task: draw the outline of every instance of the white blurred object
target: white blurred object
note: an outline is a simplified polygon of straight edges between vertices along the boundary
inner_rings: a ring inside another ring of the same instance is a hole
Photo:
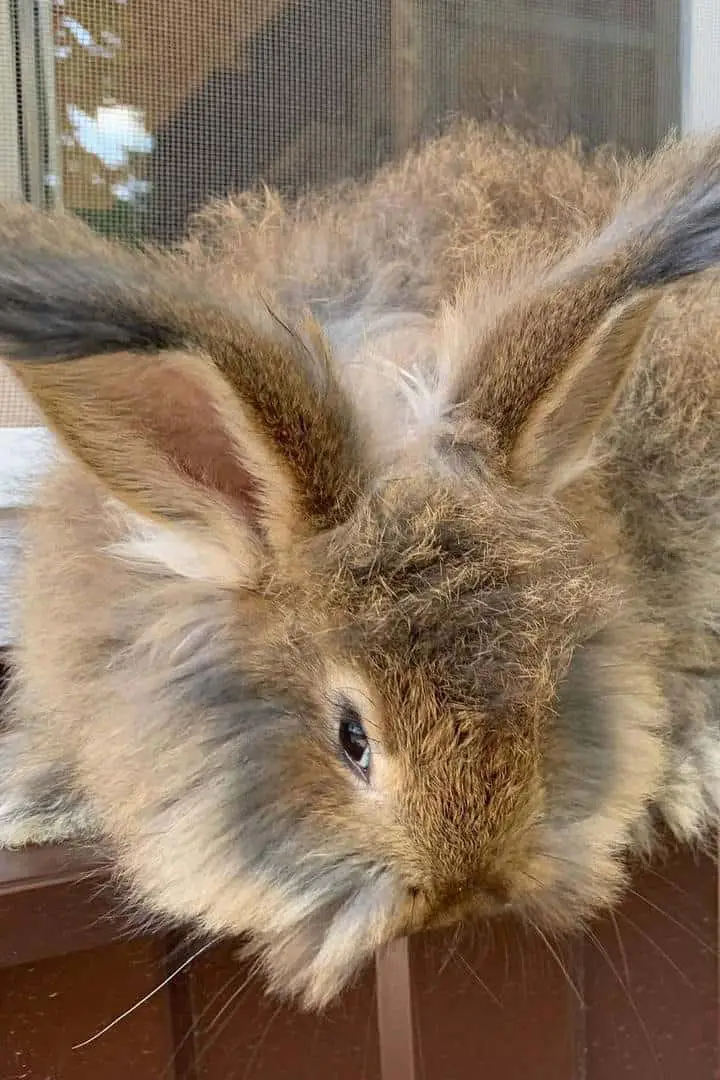
[[[47,429],[40,427],[0,427],[0,647],[12,642],[13,598],[13,581],[20,557],[23,511],[32,501],[34,488],[53,461],[57,451],[55,441]]]
[[[720,127],[720,0],[681,0],[681,48],[682,94],[681,121],[683,133],[698,132]]]

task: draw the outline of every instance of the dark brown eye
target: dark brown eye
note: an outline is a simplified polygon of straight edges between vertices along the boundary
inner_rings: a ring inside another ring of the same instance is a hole
[[[350,703],[343,703],[340,707],[339,736],[339,743],[346,758],[356,771],[367,781],[369,777],[371,758],[371,751],[369,741],[357,711]]]

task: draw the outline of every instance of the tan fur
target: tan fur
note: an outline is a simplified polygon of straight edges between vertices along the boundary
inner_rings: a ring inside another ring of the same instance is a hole
[[[625,882],[628,856],[646,851],[659,815],[683,839],[702,840],[717,821],[720,798],[720,740],[717,733],[720,618],[720,311],[713,197],[720,207],[720,145],[712,140],[669,145],[649,162],[536,147],[504,131],[463,125],[362,185],[349,185],[286,207],[271,193],[216,204],[200,215],[183,250],[172,255],[120,253],[73,223],[9,209],[0,216],[0,342],[70,455],[49,479],[29,523],[10,727],[0,746],[0,837],[9,843],[55,835],[52,822],[75,819],[79,833],[100,838],[141,904],[212,933],[247,934],[274,987],[317,1007],[332,998],[378,945],[401,933],[510,910],[550,928],[573,927],[616,899]],[[337,719],[348,706],[364,721],[374,757],[368,783],[342,758]]]

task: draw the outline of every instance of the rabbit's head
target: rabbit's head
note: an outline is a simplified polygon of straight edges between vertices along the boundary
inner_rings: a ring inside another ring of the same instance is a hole
[[[571,926],[613,898],[622,880],[623,851],[661,781],[666,720],[653,665],[657,633],[612,577],[618,537],[580,529],[570,496],[592,457],[593,438],[620,393],[660,286],[715,264],[720,251],[718,155],[710,150],[665,199],[640,199],[584,251],[524,279],[490,304],[469,288],[437,333],[436,418],[423,432],[379,440],[372,411],[359,406],[316,325],[290,326],[240,288],[221,296],[175,259],[120,252],[61,220],[8,209],[0,216],[0,345],[74,461],[47,488],[29,535],[27,593],[19,645],[15,729],[17,778],[43,766],[98,823],[140,898],[153,909],[215,933],[247,934],[275,987],[316,1006],[329,1000],[375,949],[398,934],[511,909],[544,926]]]

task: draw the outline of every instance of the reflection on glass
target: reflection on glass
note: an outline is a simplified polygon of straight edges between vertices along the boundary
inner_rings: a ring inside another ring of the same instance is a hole
[[[64,203],[104,231],[171,242],[183,235],[189,215],[210,197],[266,183],[291,194],[347,176],[362,176],[455,113],[498,118],[552,141],[574,133],[595,144],[611,140],[634,150],[652,148],[676,119],[677,0],[483,0],[52,0],[60,168],[46,178],[49,187],[61,189]]]

